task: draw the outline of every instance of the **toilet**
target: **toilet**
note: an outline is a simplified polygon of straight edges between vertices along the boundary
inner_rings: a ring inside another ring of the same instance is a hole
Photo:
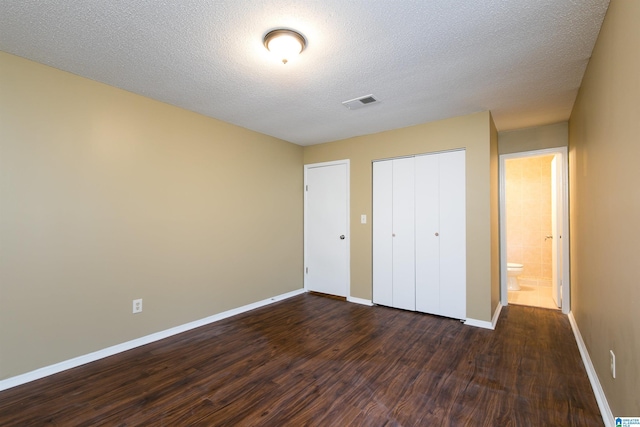
[[[516,291],[520,290],[520,286],[518,281],[518,277],[523,271],[523,264],[513,263],[507,263],[508,289],[510,291]]]

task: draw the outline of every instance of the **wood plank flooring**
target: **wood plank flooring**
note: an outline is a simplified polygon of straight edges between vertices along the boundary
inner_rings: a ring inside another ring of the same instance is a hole
[[[557,311],[514,305],[504,308],[495,332],[463,325],[459,321],[382,307],[368,307],[315,295],[305,294],[46,378],[0,392],[0,426],[195,426],[553,426],[603,426],[602,420],[566,316]]]

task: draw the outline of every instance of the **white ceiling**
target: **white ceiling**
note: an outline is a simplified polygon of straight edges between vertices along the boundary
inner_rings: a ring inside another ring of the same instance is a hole
[[[178,0],[4,0],[0,2],[0,49],[23,57],[301,145],[309,145],[388,130],[490,109],[499,131],[567,121],[608,5],[609,0],[320,0]],[[308,39],[308,47],[296,60],[284,65],[271,58],[262,43],[263,34],[277,27],[295,28]],[[348,110],[340,102],[371,93],[382,102],[356,110]]]

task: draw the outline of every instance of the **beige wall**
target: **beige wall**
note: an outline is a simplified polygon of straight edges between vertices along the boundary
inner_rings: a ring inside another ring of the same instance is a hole
[[[499,154],[507,154],[545,149],[549,148],[566,147],[568,144],[568,121],[554,124],[515,130],[499,132]]]
[[[466,148],[467,216],[467,317],[490,322],[494,306],[492,302],[493,287],[497,289],[498,277],[492,277],[492,262],[497,265],[498,259],[492,260],[492,233],[497,234],[497,218],[495,230],[492,221],[492,214],[497,216],[497,194],[492,207],[492,185],[494,177],[497,184],[497,167],[492,172],[491,133],[491,117],[488,111],[476,114],[429,123],[411,127],[312,146],[304,147],[304,163],[309,164],[342,159],[350,159],[351,175],[351,290],[351,296],[367,299],[372,298],[372,244],[371,221],[366,224],[360,224],[360,215],[365,213],[370,220],[372,205],[372,160],[462,148]]]
[[[302,287],[302,148],[288,143],[0,52],[0,380]],[[132,299],[143,298],[143,313],[132,315]]]
[[[491,227],[491,313],[494,313],[500,301],[500,236],[499,213],[500,209],[499,200],[499,172],[498,131],[490,114],[490,193]]]
[[[640,321],[638,316],[640,304],[640,272],[637,267],[640,250],[640,166],[640,48],[640,0],[612,0],[606,16],[569,122],[570,147],[571,241],[572,309],[614,416],[638,416],[640,412]],[[609,364],[609,349],[616,353],[617,378],[611,378]]]
[[[371,223],[360,225],[360,213],[371,217],[371,160],[461,148],[467,152],[467,317],[489,322],[499,300],[497,201],[497,133],[489,111],[372,135],[304,148],[0,52],[0,325],[0,380],[302,287],[302,164],[347,158],[351,159],[351,262],[351,296],[371,299]],[[131,300],[143,297],[144,312],[131,315]]]
[[[551,165],[554,155],[509,159],[505,160],[506,207],[507,243],[507,261],[524,264],[522,278],[541,279],[551,282],[552,273],[552,241],[545,237],[552,234],[551,195]]]

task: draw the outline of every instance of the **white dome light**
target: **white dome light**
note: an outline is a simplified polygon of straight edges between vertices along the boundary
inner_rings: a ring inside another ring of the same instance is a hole
[[[306,46],[306,40],[301,34],[295,31],[286,29],[278,29],[271,31],[264,36],[264,44],[267,49],[281,61],[285,64],[296,55],[302,52]]]

